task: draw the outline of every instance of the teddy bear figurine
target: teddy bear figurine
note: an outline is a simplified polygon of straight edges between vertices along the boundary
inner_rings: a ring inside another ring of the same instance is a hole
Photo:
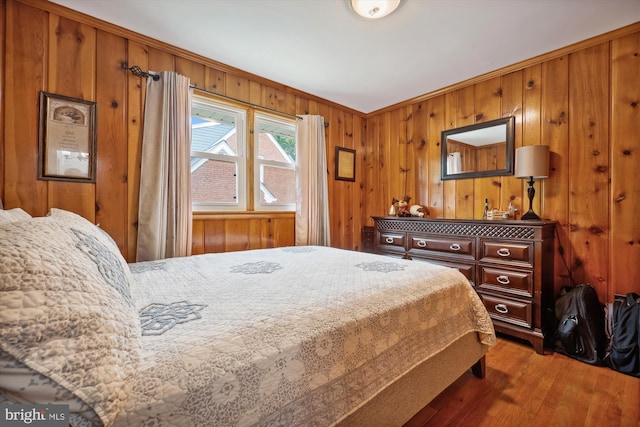
[[[407,217],[411,216],[411,214],[409,210],[409,202],[412,198],[408,196],[404,196],[403,200],[402,200],[398,202],[397,215],[401,217]]]

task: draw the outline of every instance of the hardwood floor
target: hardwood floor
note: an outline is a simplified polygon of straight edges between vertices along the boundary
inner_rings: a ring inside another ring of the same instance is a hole
[[[426,407],[408,423],[406,427],[481,426],[524,426],[528,427],[581,426],[605,427],[614,426],[640,426],[640,379],[619,373],[608,368],[589,365],[556,353],[538,354],[526,343],[499,336],[497,342],[488,353],[486,363],[486,377],[482,380],[467,372]]]

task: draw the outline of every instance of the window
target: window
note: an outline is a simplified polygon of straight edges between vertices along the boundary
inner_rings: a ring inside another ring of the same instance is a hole
[[[192,104],[191,171],[191,183],[192,203],[194,210],[246,210],[246,178],[246,153],[245,144],[246,112],[241,109],[222,104],[215,104],[208,99],[194,96]]]
[[[191,178],[192,203],[194,211],[295,210],[295,121],[278,116],[255,111],[251,108],[224,103],[204,96],[194,95],[192,105]],[[246,132],[251,123],[255,131]],[[247,134],[253,134],[253,141],[246,138]]]
[[[285,121],[281,118],[256,112],[254,120],[254,198],[256,210],[295,210],[295,153],[296,149],[295,130],[295,122]]]

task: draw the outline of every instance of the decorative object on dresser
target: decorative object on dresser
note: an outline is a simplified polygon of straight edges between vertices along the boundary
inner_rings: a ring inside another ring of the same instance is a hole
[[[523,220],[538,220],[541,218],[533,211],[532,202],[535,195],[534,178],[547,178],[549,174],[549,147],[542,145],[533,145],[518,148],[516,151],[515,170],[515,176],[518,178],[529,178],[528,186],[529,210],[520,218]]]
[[[544,354],[545,339],[550,346],[549,340],[554,334],[554,293],[553,282],[554,266],[553,241],[555,222],[531,221],[514,221],[373,217],[376,229],[375,244],[376,253],[401,258],[431,262],[456,268],[469,280],[479,294],[493,321],[496,331],[529,341],[537,353]]]

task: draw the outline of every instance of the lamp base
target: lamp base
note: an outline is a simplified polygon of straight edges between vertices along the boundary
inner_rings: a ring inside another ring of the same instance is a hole
[[[540,217],[531,209],[523,215],[521,216],[521,220],[540,220]]]
[[[534,212],[532,207],[533,203],[533,199],[535,195],[534,183],[533,176],[530,176],[528,183],[528,190],[527,190],[529,202],[529,209],[523,216],[522,214],[521,220],[540,220],[540,217]]]

